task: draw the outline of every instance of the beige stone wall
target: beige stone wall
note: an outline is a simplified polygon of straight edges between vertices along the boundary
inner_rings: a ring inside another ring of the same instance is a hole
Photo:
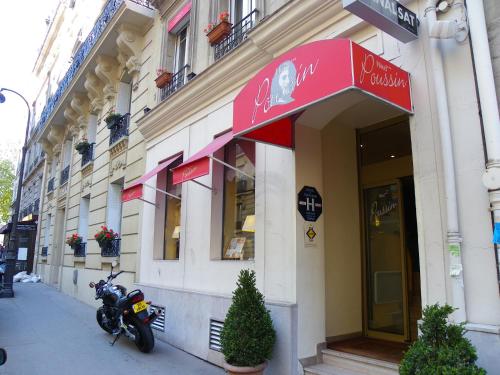
[[[485,14],[489,40],[490,44],[490,51],[492,60],[498,101],[500,106],[500,7],[497,0],[484,0]]]

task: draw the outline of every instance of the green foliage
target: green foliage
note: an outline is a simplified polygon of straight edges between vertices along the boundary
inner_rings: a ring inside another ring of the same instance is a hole
[[[271,317],[264,303],[264,298],[255,285],[255,272],[248,270],[241,270],[237,284],[237,288],[233,293],[232,303],[227,314],[221,336],[222,351],[225,357],[226,362],[235,366],[255,366],[260,364],[271,358],[273,348],[276,338],[276,336]]]
[[[421,335],[417,341],[412,345],[406,353],[400,365],[400,374],[405,375],[481,375],[486,374],[485,370],[476,366],[475,362],[477,358],[475,349],[468,339],[464,337],[465,329],[463,324],[447,324],[447,318],[455,309],[448,305],[440,306],[436,304],[426,307],[423,311],[423,321],[419,326],[421,331]]]
[[[0,162],[0,222],[6,223],[9,219],[10,215],[9,216],[10,207],[12,202],[14,181],[15,179],[14,166],[12,162],[6,159],[2,159]]]

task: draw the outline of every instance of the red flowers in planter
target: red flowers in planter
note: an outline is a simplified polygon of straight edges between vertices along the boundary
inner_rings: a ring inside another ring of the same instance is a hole
[[[66,238],[66,244],[67,244],[73,249],[77,246],[81,244],[82,240],[82,237],[77,234],[79,233],[75,233]]]
[[[115,232],[111,229],[109,229],[105,226],[101,226],[101,230],[94,235],[94,237],[98,243],[101,248],[109,246],[112,240],[118,238],[119,234]]]
[[[232,25],[229,21],[229,12],[223,10],[218,16],[218,23],[209,23],[204,30],[208,38],[211,45],[217,44],[218,43],[228,36],[231,32]]]

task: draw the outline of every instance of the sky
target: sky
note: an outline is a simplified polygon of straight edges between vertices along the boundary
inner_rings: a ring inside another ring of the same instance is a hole
[[[48,27],[45,22],[48,17],[52,18],[54,11],[59,0],[29,0],[22,2],[5,0],[0,2],[0,88],[8,88],[16,91],[25,97],[31,106],[38,88],[32,83],[33,73],[33,68],[38,52],[45,37]],[[3,91],[6,101],[0,105],[0,158],[8,158],[16,163],[20,153],[20,148],[24,141],[28,110],[23,100],[13,93]]]

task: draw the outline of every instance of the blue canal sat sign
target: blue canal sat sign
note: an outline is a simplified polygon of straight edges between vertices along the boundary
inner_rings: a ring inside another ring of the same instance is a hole
[[[394,37],[399,40],[405,43],[412,41],[418,38],[418,26],[419,22],[415,14],[395,0],[343,0],[343,7],[347,10]]]

